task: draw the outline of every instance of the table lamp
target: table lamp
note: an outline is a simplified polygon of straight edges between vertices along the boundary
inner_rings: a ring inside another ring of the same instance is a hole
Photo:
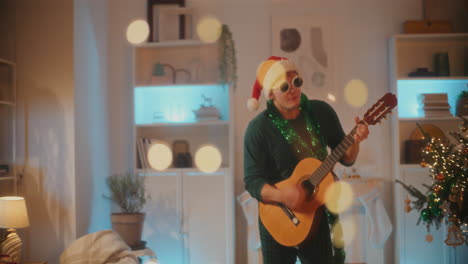
[[[25,201],[23,197],[9,196],[4,197],[0,197],[0,228],[8,229],[8,233],[6,239],[1,243],[0,248],[0,253],[8,255],[15,261],[20,262],[21,258],[22,244],[21,240],[16,232],[16,228],[21,228],[28,227],[29,223],[27,211]]]

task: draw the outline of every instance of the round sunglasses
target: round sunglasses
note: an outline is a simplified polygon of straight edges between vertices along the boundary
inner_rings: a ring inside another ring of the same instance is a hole
[[[299,88],[301,87],[303,83],[303,79],[301,77],[297,76],[292,80],[292,84],[297,88]],[[281,92],[286,93],[290,89],[290,85],[288,81],[283,82],[280,87]]]

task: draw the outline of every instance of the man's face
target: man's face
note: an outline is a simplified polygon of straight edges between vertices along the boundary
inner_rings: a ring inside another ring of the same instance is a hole
[[[300,104],[302,80],[295,71],[289,71],[286,76],[286,80],[282,82],[279,86],[272,89],[272,98],[276,106],[279,110],[286,111],[292,111],[298,108]],[[286,82],[287,84],[288,87],[286,87]]]

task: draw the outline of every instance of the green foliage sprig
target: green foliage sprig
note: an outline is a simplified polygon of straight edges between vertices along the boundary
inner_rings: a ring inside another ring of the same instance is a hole
[[[110,176],[106,179],[107,186],[109,187],[110,192],[110,196],[104,196],[109,199],[118,205],[124,213],[138,213],[142,209],[146,202],[151,197],[146,193],[145,186],[145,177],[130,173],[123,174],[114,174]]]
[[[220,54],[219,59],[219,67],[220,81],[224,83],[233,85],[234,90],[237,84],[237,65],[235,45],[233,39],[232,34],[228,26],[224,24],[222,26],[222,30],[221,35],[219,39]]]

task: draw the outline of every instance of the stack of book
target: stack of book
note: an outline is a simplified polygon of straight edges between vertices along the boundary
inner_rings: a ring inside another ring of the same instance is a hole
[[[137,141],[137,153],[138,151],[137,160],[137,168],[146,169],[151,169],[151,167],[148,160],[148,153],[149,149],[153,142],[151,141],[157,141],[154,139],[140,137]]]
[[[452,116],[450,110],[450,106],[448,102],[448,98],[447,93],[433,93],[429,94],[425,93],[420,95],[420,101],[422,104],[422,109],[425,117],[447,117]]]

